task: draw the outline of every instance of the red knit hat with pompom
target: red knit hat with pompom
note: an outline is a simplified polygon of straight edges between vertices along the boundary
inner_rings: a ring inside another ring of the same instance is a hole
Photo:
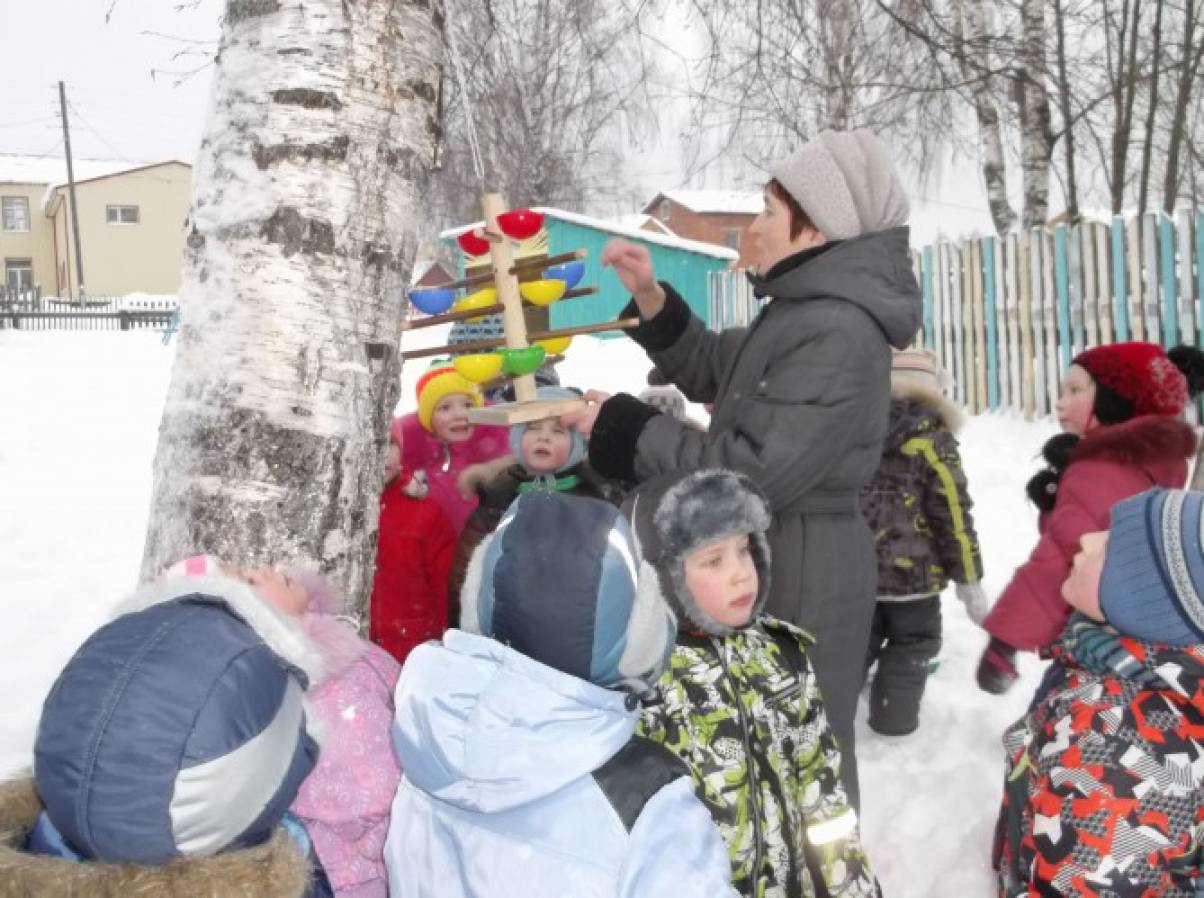
[[[1097,347],[1084,351],[1074,358],[1073,363],[1085,369],[1095,382],[1117,393],[1132,404],[1134,415],[1180,415],[1187,406],[1189,399],[1187,380],[1161,347],[1148,342],[1126,342]]]

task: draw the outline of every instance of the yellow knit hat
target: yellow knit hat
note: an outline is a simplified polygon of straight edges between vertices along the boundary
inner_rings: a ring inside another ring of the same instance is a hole
[[[433,433],[432,418],[435,408],[445,397],[455,394],[466,394],[478,408],[483,405],[483,398],[476,384],[463,377],[452,367],[439,367],[428,371],[418,382],[416,388],[418,403],[418,419],[423,428]]]

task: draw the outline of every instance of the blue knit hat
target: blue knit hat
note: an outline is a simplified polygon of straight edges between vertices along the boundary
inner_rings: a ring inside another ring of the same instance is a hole
[[[1112,508],[1110,536],[1100,586],[1100,605],[1106,620],[1121,633],[1153,643],[1176,646],[1204,643],[1204,493],[1180,490],[1154,489],[1118,503]]]
[[[574,427],[569,429],[571,447],[568,459],[555,473],[561,473],[581,463],[586,457],[587,447],[584,439],[578,430]],[[582,395],[579,391],[567,387],[549,386],[537,387],[537,396],[538,400],[580,399]],[[511,453],[523,464],[521,440],[529,427],[530,421],[511,425],[509,429],[509,445]]]

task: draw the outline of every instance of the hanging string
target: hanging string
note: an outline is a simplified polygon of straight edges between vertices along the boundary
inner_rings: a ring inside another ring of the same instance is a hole
[[[459,86],[464,108],[466,131],[472,158],[473,166],[481,193],[485,193],[485,170],[474,121],[474,116],[472,108],[462,60],[455,38],[455,23],[457,19],[452,8],[452,0],[445,0],[445,12],[447,19],[446,30],[449,50],[452,60],[454,73]]]

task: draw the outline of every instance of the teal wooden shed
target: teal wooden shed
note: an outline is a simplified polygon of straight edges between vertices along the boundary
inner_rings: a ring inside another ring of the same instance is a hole
[[[709,325],[709,301],[710,273],[729,269],[739,255],[729,248],[627,227],[610,221],[547,207],[536,207],[544,216],[548,257],[580,249],[586,250],[585,273],[580,286],[597,286],[597,294],[554,303],[549,309],[551,328],[563,328],[614,320],[630,298],[613,271],[601,267],[599,259],[607,242],[618,236],[643,245],[649,249],[658,278],[668,281],[677,288],[696,314]],[[449,244],[465,266],[454,237],[467,230],[481,226],[479,222],[472,225],[451,229],[440,234],[440,239]],[[612,332],[601,336],[618,336]]]

